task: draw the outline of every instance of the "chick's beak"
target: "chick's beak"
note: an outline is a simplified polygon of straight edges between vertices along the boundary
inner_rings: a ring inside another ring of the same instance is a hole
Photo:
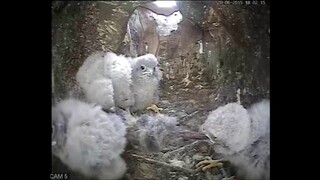
[[[152,76],[154,72],[153,71],[152,69],[147,69],[146,71],[142,73],[143,75],[148,76]]]

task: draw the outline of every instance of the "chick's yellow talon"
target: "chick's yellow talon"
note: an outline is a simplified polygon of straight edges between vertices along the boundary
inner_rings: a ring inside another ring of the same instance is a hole
[[[162,108],[157,107],[155,104],[150,105],[152,106],[145,108],[148,110],[152,110],[157,113],[160,113],[161,109],[162,110],[164,109]]]
[[[202,170],[205,171],[210,168],[217,167],[222,167],[223,165],[224,164],[220,162],[223,160],[204,160],[200,162],[195,166],[198,167],[202,167]]]

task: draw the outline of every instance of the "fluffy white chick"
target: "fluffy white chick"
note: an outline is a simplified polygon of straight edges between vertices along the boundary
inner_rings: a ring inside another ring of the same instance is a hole
[[[142,150],[149,152],[159,152],[163,148],[168,145],[169,141],[174,138],[177,134],[178,127],[177,126],[177,121],[176,117],[173,117],[158,113],[153,115],[149,114],[144,114],[138,117],[133,116],[129,113],[125,111],[122,111],[118,114],[123,117],[127,126],[127,137],[129,142],[133,145],[142,147]]]
[[[133,105],[134,100],[133,95],[130,88],[132,83],[131,78],[131,67],[129,61],[128,63],[129,58],[123,56],[119,56],[111,52],[95,52],[88,57],[83,64],[79,69],[76,76],[77,81],[82,89],[83,89],[87,100],[92,103],[96,103],[102,106],[104,109],[109,110],[118,107],[125,109],[129,109],[129,107]]]
[[[133,59],[129,57],[119,56],[111,52],[104,53],[102,52],[96,52],[88,57],[78,71],[76,78],[80,86],[84,91],[87,100],[91,103],[97,103],[107,110],[111,110],[116,107],[129,111],[129,109],[134,112],[142,110],[149,107],[157,112],[161,109],[153,105],[158,102],[158,88],[161,77],[161,73],[158,67],[158,60],[153,54],[147,54]]]
[[[52,153],[71,169],[91,178],[106,179],[120,179],[126,171],[126,164],[120,155],[124,150],[126,143],[126,127],[121,118],[114,114],[108,114],[103,111],[101,106],[86,103],[73,99],[68,99],[60,102],[52,108],[52,124],[53,128],[52,147]]]
[[[203,131],[210,139],[214,144],[216,152],[222,154],[225,160],[227,160],[237,167],[237,175],[246,179],[270,179],[270,104],[270,100],[264,100],[253,105],[247,110],[241,105],[236,103],[230,103],[224,106],[218,108],[210,113],[206,121],[201,127]],[[209,165],[203,168],[204,170],[212,167],[219,166],[220,160],[214,160],[210,161],[202,161],[197,166],[210,163]]]
[[[152,54],[147,54],[133,59],[131,62],[132,72],[132,92],[134,95],[134,104],[131,109],[133,112],[145,109],[146,108],[151,107],[154,111],[159,112],[160,108],[159,108],[154,105],[158,102],[159,98],[158,94],[159,90],[159,83],[161,79],[161,73],[158,67],[158,61],[156,57]]]
[[[154,115],[143,115],[138,118],[137,123],[138,129],[138,134],[139,144],[148,151],[151,152],[158,152],[162,149],[167,146],[170,140],[175,138],[177,129],[176,124],[177,122],[175,117],[171,117],[163,114],[158,114]]]
[[[170,116],[163,114],[158,113],[153,115],[144,114],[139,117],[134,117],[126,112],[120,113],[126,121],[125,122],[128,128],[128,141],[133,145],[140,146],[145,151],[151,153],[155,153],[163,150],[171,145],[173,145],[179,141],[184,140],[182,141],[189,140],[202,139],[204,138],[203,134],[191,131],[189,129],[178,126],[176,117]]]

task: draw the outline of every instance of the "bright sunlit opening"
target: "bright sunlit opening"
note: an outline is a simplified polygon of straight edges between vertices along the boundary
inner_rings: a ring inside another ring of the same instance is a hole
[[[176,6],[176,2],[174,1],[156,1],[152,3],[156,4],[158,7],[163,8],[168,8]]]

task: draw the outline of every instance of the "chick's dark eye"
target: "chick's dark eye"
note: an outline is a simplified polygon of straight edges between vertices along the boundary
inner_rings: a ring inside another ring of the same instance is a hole
[[[141,70],[144,70],[145,68],[146,67],[142,65],[141,67],[140,65]]]

